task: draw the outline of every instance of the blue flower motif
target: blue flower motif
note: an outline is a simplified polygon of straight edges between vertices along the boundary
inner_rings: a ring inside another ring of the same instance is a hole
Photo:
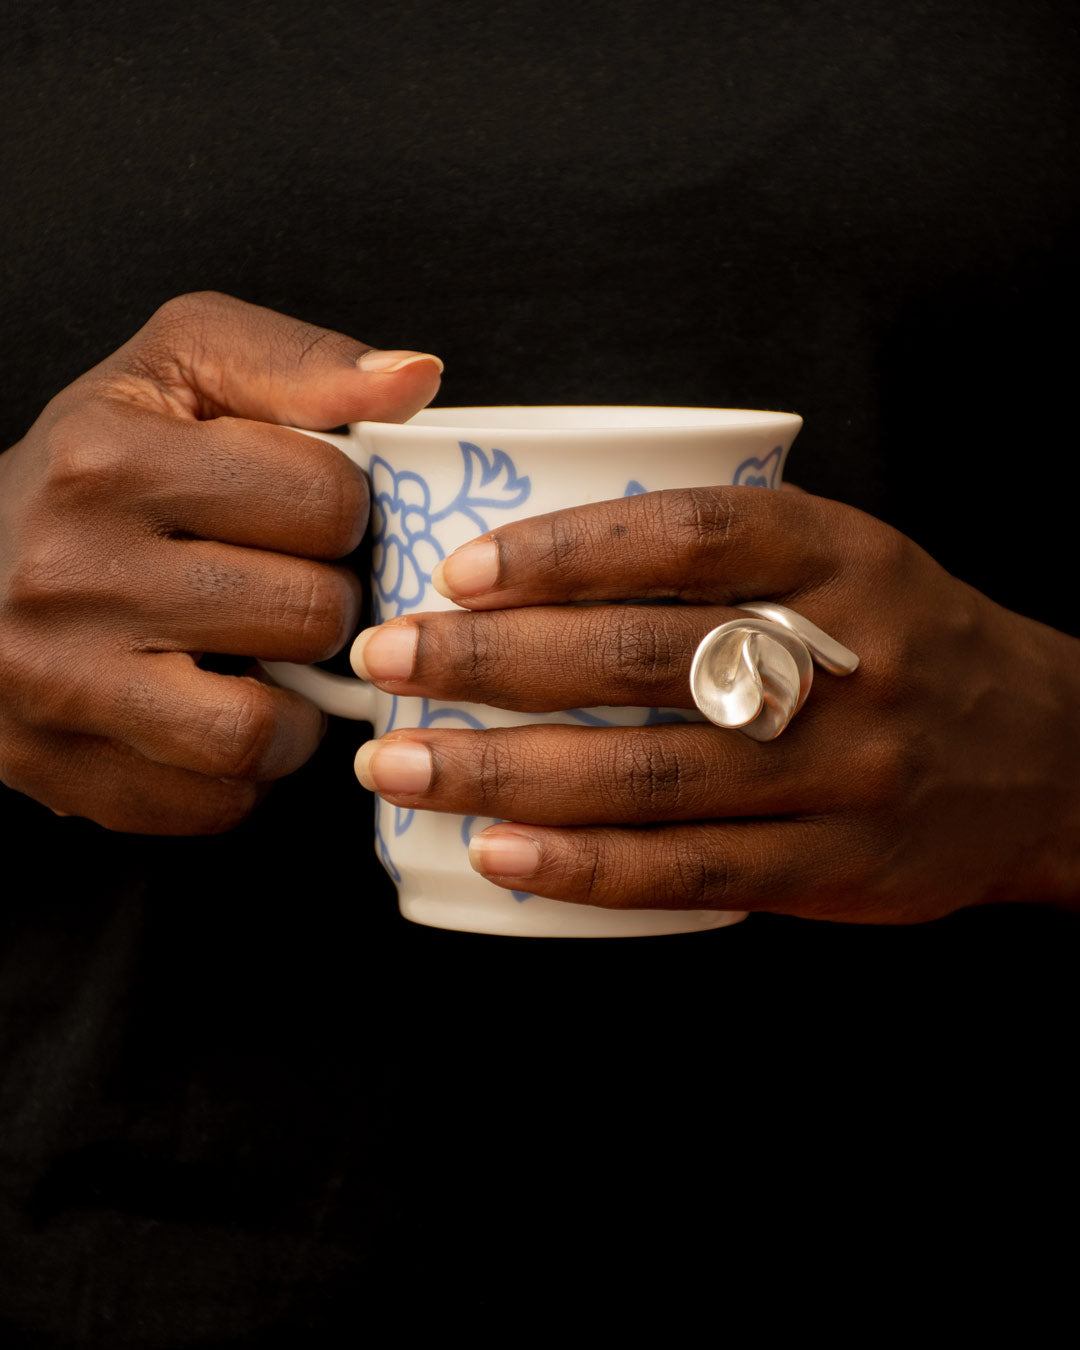
[[[379,617],[388,611],[398,615],[419,603],[436,564],[445,556],[444,549],[432,531],[431,493],[426,480],[411,471],[396,472],[384,459],[373,457],[371,468],[373,530],[373,570],[377,594],[375,598]]]
[[[467,516],[482,534],[488,529],[487,512],[519,506],[531,495],[530,479],[520,475],[509,456],[502,450],[485,451],[473,443],[460,441],[463,464],[462,484],[451,501],[435,509],[429,484],[414,471],[395,472],[387,462],[375,456],[371,468],[374,527],[374,564],[377,609],[392,608],[395,615],[419,605],[436,564],[447,551],[438,536],[438,524],[456,513]],[[377,802],[377,845],[382,864],[397,882],[401,879],[388,844],[411,829],[416,814],[409,810]],[[425,697],[415,725],[424,727],[440,724],[483,730],[483,725],[470,711],[451,705],[434,705]],[[672,709],[640,709],[639,726],[686,720],[682,714]],[[599,712],[577,709],[566,714],[579,723],[596,727],[617,725]],[[462,819],[461,840],[466,848],[473,833],[490,822],[471,815]],[[770,460],[779,459],[779,448],[764,461],[748,460],[739,469],[766,471]],[[384,734],[396,726],[399,714],[398,699],[394,697]],[[648,489],[636,480],[629,480],[623,496],[644,494]],[[510,892],[519,904],[531,898],[528,892]]]
[[[782,446],[776,446],[762,459],[751,457],[743,461],[737,468],[733,477],[733,484],[771,488],[775,488],[782,452]]]
[[[436,564],[446,555],[446,548],[438,535],[438,524],[456,514],[465,515],[482,534],[490,527],[480,510],[516,508],[531,495],[530,478],[519,475],[510,457],[499,448],[488,453],[472,443],[460,441],[458,445],[463,458],[461,485],[450,502],[437,508],[433,503],[430,485],[420,474],[410,470],[396,471],[385,459],[374,455],[370,468],[372,496],[373,552],[372,564],[375,581],[375,620],[396,616],[420,604]]]

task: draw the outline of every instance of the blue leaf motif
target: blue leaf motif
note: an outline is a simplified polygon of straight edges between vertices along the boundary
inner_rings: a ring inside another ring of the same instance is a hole
[[[530,496],[531,484],[529,477],[519,476],[513,462],[504,450],[493,449],[489,456],[480,447],[472,443],[461,441],[459,445],[465,459],[465,481],[458,499],[458,508],[496,507],[511,508],[522,504]]]
[[[372,567],[374,579],[373,607],[375,622],[404,613],[422,602],[434,569],[447,552],[435,527],[456,513],[469,518],[482,534],[490,527],[477,508],[512,509],[527,501],[532,489],[529,477],[519,474],[510,456],[500,448],[487,452],[470,442],[458,441],[463,461],[462,482],[450,504],[434,510],[429,482],[412,470],[396,471],[383,457],[373,456],[369,467],[372,507]],[[395,806],[392,817],[382,815],[381,803],[377,803],[376,836],[379,855],[386,869],[397,883],[401,878],[386,842],[390,830],[396,839],[409,831],[415,819],[415,811]],[[464,709],[451,706],[433,707],[426,698],[417,724],[422,727],[445,723],[482,730],[482,723]],[[399,710],[396,696],[383,734],[396,726]],[[518,900],[527,898],[523,893],[513,893]]]
[[[452,502],[440,509],[433,509],[430,485],[421,475],[411,470],[396,471],[383,457],[373,456],[370,466],[372,503],[373,571],[375,582],[375,615],[378,622],[388,616],[399,615],[421,603],[435,566],[447,553],[434,527],[455,514],[465,515],[483,533],[489,526],[477,508],[514,508],[527,500],[531,492],[530,478],[519,474],[507,452],[495,448],[489,453],[469,442],[458,441],[463,458],[463,479]]]

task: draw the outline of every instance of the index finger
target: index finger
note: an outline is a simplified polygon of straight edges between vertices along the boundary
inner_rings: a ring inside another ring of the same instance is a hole
[[[744,486],[666,490],[580,506],[510,523],[461,547],[437,566],[432,582],[440,593],[464,607],[479,609],[573,601],[675,598],[686,602],[730,604],[741,600],[792,593],[817,584],[834,574],[857,530],[860,512],[805,493],[785,493]]]
[[[360,419],[404,421],[431,401],[439,385],[442,362],[429,353],[403,351],[379,352],[353,338],[219,293],[203,292],[177,297],[163,305],[137,334],[82,379],[128,401],[183,417],[205,419],[228,415],[250,420],[313,428],[330,428]]]

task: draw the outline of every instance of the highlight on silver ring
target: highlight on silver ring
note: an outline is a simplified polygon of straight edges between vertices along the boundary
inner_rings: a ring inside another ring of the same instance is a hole
[[[782,733],[805,702],[812,683],[814,662],[834,675],[850,675],[860,663],[857,655],[793,610],[768,601],[741,603],[737,608],[747,612],[748,618],[729,621],[710,631],[697,647],[691,668],[690,683],[694,704],[713,724],[738,731],[757,741],[771,741]]]

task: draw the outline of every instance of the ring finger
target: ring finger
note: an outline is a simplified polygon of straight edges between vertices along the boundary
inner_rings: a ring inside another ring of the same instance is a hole
[[[355,630],[362,603],[362,582],[348,567],[204,540],[163,540],[146,550],[139,563],[143,583],[127,606],[129,613],[123,617],[106,582],[84,597],[81,608],[84,616],[98,606],[114,623],[119,617],[136,636],[138,650],[208,652],[273,660],[309,662],[327,659],[339,650]]]
[[[396,731],[361,746],[355,768],[362,784],[402,808],[432,810],[556,825],[623,824],[784,815],[825,809],[843,794],[845,779],[834,759],[812,753],[816,737],[792,732],[767,746],[702,722],[645,726],[600,728],[555,724],[533,725],[480,731],[424,729]]]
[[[133,833],[177,835],[218,833],[235,827],[251,812],[268,789],[267,785],[244,779],[206,775],[173,765],[149,761],[129,747],[101,737],[35,730],[33,735],[11,737],[5,776],[7,785],[38,800],[59,815],[85,817],[109,829]]]
[[[778,911],[820,917],[849,911],[860,864],[836,831],[817,819],[660,826],[633,830],[614,828],[549,829],[500,823],[472,838],[469,857],[474,868],[496,884],[550,898],[610,908],[644,908]]]

